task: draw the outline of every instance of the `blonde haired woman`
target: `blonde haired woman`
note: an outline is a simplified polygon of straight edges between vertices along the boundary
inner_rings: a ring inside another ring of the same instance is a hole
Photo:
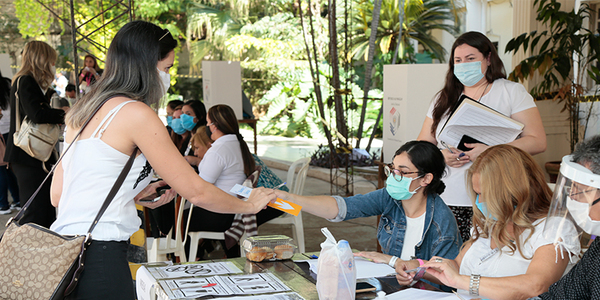
[[[466,242],[455,260],[434,257],[423,266],[428,267],[426,278],[460,290],[474,297],[493,299],[526,299],[544,292],[577,262],[580,249],[578,244],[563,244],[558,247],[560,254],[556,254],[552,239],[543,237],[543,230],[550,203],[552,192],[545,182],[543,172],[530,155],[521,149],[508,145],[498,145],[485,150],[468,170],[468,189],[472,197],[474,210],[473,222],[474,226],[472,238]],[[567,223],[564,231],[559,234],[566,237],[577,233],[573,223]],[[401,271],[399,277],[401,283],[412,277]],[[403,271],[416,266],[403,266]],[[573,241],[569,237],[564,241]]]
[[[9,162],[16,177],[19,188],[20,203],[24,204],[38,187],[47,174],[43,167],[44,162],[30,156],[18,147],[14,146],[13,137],[17,123],[21,123],[26,116],[33,123],[63,124],[65,112],[61,109],[54,109],[50,107],[48,100],[45,96],[54,78],[57,55],[55,50],[45,42],[37,41],[31,41],[24,46],[22,57],[22,67],[13,78],[10,96],[10,105],[13,110],[11,114],[10,127],[6,148],[5,161]],[[55,210],[50,201],[50,181],[47,181],[20,220],[21,224],[32,222],[46,227],[50,226],[56,217]],[[50,165],[54,163],[56,158],[52,156],[46,163],[46,169],[50,169]],[[16,106],[16,93],[19,98],[19,107]],[[20,116],[20,120],[16,119],[17,109]]]

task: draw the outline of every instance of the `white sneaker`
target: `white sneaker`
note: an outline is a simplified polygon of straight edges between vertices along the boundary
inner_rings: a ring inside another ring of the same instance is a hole
[[[21,210],[21,208],[20,204],[11,204],[10,208],[19,211]]]
[[[12,210],[9,208],[5,209],[0,209],[0,215],[4,215],[12,213]]]

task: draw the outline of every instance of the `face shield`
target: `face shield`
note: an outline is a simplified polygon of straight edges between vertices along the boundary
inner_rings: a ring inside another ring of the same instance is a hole
[[[544,230],[544,236],[554,241],[555,245],[564,243],[568,244],[572,244],[579,239],[580,234],[584,231],[593,235],[600,235],[600,204],[598,204],[600,196],[600,175],[592,173],[589,169],[578,163],[572,162],[572,155],[563,157],[561,164],[560,171],[555,188]],[[596,216],[599,221],[593,220],[589,215]]]

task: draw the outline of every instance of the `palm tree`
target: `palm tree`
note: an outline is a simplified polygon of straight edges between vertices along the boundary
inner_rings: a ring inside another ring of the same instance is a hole
[[[399,53],[399,58],[405,61],[414,61],[414,53],[416,49],[412,49],[411,40],[416,40],[428,51],[432,53],[432,57],[443,62],[446,51],[431,34],[433,30],[442,30],[454,35],[458,33],[459,22],[456,14],[457,8],[454,0],[399,0],[404,2],[404,13]],[[376,37],[377,52],[382,55],[396,51],[400,29],[400,3],[396,0],[382,0]],[[373,3],[369,0],[359,0],[353,22],[354,39],[351,54],[354,59],[366,61],[368,57],[369,39],[371,32],[371,21],[376,18],[373,14]]]

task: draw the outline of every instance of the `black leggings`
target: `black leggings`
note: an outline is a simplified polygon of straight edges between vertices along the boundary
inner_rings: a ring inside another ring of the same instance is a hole
[[[52,206],[50,198],[50,189],[52,178],[51,176],[43,186],[34,199],[31,204],[25,211],[19,222],[21,224],[29,223],[31,222],[49,228],[56,218],[56,209]],[[43,169],[41,160],[38,167],[15,163],[10,163],[16,177],[19,189],[19,193],[21,206],[24,206],[27,201],[39,186],[47,174]]]
[[[127,260],[127,252],[128,246],[127,242],[101,241],[93,240],[87,250],[84,265],[84,270],[75,289],[66,299],[90,299],[104,300],[108,299],[115,300],[134,300],[135,298],[133,282],[130,269]]]

